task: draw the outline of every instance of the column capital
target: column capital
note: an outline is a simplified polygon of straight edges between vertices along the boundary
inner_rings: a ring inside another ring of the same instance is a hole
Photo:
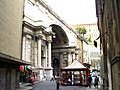
[[[52,36],[50,35],[51,36],[47,36],[47,40],[48,42],[52,42]]]
[[[42,39],[43,36],[39,34],[37,35],[38,39]]]
[[[40,31],[35,32],[35,36],[39,37],[37,38],[40,39],[43,37],[42,30],[38,30]]]
[[[49,44],[50,42],[51,44],[52,40],[47,40]]]

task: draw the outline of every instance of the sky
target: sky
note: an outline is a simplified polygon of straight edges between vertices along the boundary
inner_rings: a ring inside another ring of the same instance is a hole
[[[61,18],[62,19],[67,23],[71,25],[80,24],[85,24],[96,23],[97,21],[95,7],[95,0],[44,0]]]

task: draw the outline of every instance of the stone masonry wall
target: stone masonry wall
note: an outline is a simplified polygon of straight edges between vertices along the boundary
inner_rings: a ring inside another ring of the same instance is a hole
[[[22,25],[23,9],[23,0],[0,0],[0,42],[1,40],[0,45],[0,52],[14,57],[16,58],[20,58],[21,54],[20,56],[21,52],[21,41],[22,29]]]

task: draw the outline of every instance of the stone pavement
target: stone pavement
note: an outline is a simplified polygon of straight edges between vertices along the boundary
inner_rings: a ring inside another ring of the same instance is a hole
[[[58,90],[56,89],[56,85],[55,81],[53,82],[54,81],[49,82],[51,81],[46,81],[38,83],[34,85],[33,84],[33,89],[31,90]],[[96,89],[92,86],[91,88],[87,87],[79,86],[61,86],[60,85],[59,90],[99,90],[101,89]]]
[[[21,85],[20,83],[20,87],[15,89],[16,90],[32,90],[33,88],[31,84],[29,83],[22,83]]]

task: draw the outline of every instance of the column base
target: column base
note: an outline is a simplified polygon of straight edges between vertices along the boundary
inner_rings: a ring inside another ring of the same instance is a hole
[[[42,66],[37,66],[33,68],[32,67],[32,72],[35,72],[36,73],[36,77],[39,82],[41,82],[42,81],[44,77],[43,68]]]
[[[43,69],[48,70],[50,70],[48,69],[53,70],[53,68],[51,67],[46,67]]]
[[[45,70],[46,78],[49,82],[51,79],[52,77],[53,79],[53,68],[51,67],[47,67],[43,70]]]
[[[39,70],[38,75],[39,80],[40,82],[44,80],[44,76],[43,69],[41,70]]]

